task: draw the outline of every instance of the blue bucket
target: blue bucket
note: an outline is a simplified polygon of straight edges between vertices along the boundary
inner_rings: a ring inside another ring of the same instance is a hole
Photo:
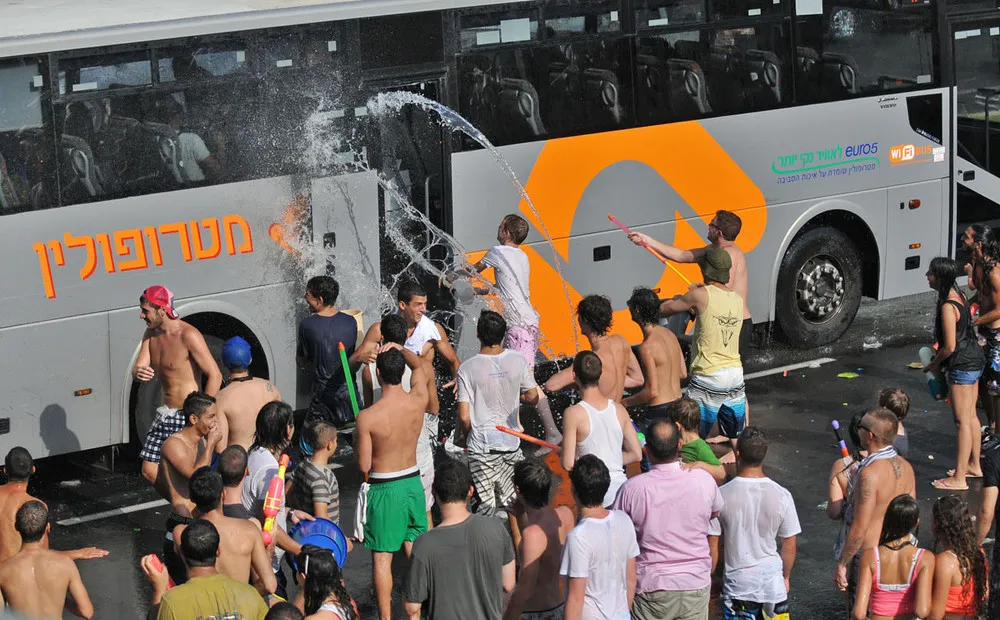
[[[302,546],[313,545],[331,551],[339,567],[343,568],[347,558],[347,539],[341,529],[332,521],[322,518],[317,518],[313,521],[302,521],[290,528],[289,535]],[[297,564],[295,569],[300,570]]]

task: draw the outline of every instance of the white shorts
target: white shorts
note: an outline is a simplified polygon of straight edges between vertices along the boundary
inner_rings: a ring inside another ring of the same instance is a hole
[[[434,458],[432,445],[436,444],[439,426],[438,415],[425,412],[422,430],[417,445],[417,465],[420,471],[420,476],[424,491],[426,510],[430,511],[434,503],[432,488],[434,477]]]

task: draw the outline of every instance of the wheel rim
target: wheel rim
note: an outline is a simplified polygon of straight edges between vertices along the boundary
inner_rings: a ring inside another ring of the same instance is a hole
[[[806,321],[815,324],[821,324],[827,322],[837,315],[843,304],[846,288],[841,266],[835,258],[827,255],[818,255],[807,260],[797,273],[796,280],[796,295],[799,312]]]

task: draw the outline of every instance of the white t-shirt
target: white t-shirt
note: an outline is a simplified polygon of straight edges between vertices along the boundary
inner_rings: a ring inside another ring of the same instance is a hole
[[[504,317],[509,327],[539,327],[539,315],[530,304],[529,272],[530,273],[528,257],[521,248],[502,245],[497,245],[490,249],[482,259],[483,263],[495,269],[496,288],[504,308]]]
[[[279,464],[273,455],[266,449],[258,447],[248,453],[248,467],[249,473],[244,483],[241,497],[243,506],[256,517],[263,514],[263,507],[271,480],[277,475]],[[281,508],[275,519],[275,526],[280,527],[287,532],[285,498],[282,496]],[[276,545],[272,566],[275,572],[279,571],[281,559],[286,552]]]
[[[199,163],[209,157],[210,153],[201,137],[196,134],[188,132],[183,132],[178,135],[182,165],[181,173],[185,182],[191,183],[204,181],[205,177]]]
[[[469,452],[483,454],[491,450],[514,451],[520,447],[520,439],[495,429],[497,425],[517,429],[521,393],[536,387],[532,370],[524,356],[513,350],[503,350],[499,355],[477,354],[460,365],[458,376],[458,403],[470,403],[471,428],[467,444]]]
[[[736,477],[718,490],[724,499],[724,506],[718,518],[710,522],[709,535],[723,535],[725,571],[723,582],[723,595],[736,599],[761,603],[778,603],[787,600],[788,595],[784,586],[782,564],[776,539],[799,535],[801,529],[791,493],[769,478],[751,478]]]
[[[626,569],[628,560],[639,556],[639,548],[633,523],[625,512],[612,509],[604,519],[588,518],[582,519],[568,535],[562,556],[560,575],[572,578],[587,578],[582,620],[628,620],[630,616],[627,597]]]

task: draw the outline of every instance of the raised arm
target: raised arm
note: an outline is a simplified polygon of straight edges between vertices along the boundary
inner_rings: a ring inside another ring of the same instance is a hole
[[[650,348],[644,344],[639,346],[639,355],[642,365],[646,372],[642,389],[637,393],[622,400],[622,404],[628,407],[647,404],[658,397],[658,379],[656,370],[655,361]]]
[[[674,262],[687,263],[691,263],[696,262],[697,258],[705,251],[705,248],[699,248],[692,250],[684,250],[662,243],[643,233],[639,232],[634,232],[629,235],[630,240],[637,245],[649,247],[665,258]]]
[[[208,395],[215,396],[221,387],[222,381],[222,374],[204,339],[203,335],[193,327],[184,331],[183,340],[189,351],[193,360],[205,375],[207,379],[205,390]]]
[[[189,479],[198,468],[211,465],[214,449],[218,439],[218,434],[216,429],[216,437],[196,459],[191,459],[191,453],[184,445],[181,440],[172,437],[167,439],[162,446],[162,456],[182,476]]]
[[[699,307],[699,302],[701,295],[705,295],[704,289],[704,285],[694,284],[684,296],[676,296],[672,299],[662,302],[660,309],[661,316],[670,316],[695,310]]]
[[[549,378],[544,385],[544,390],[551,393],[560,391],[573,385],[575,380],[572,365],[559,371]]]

